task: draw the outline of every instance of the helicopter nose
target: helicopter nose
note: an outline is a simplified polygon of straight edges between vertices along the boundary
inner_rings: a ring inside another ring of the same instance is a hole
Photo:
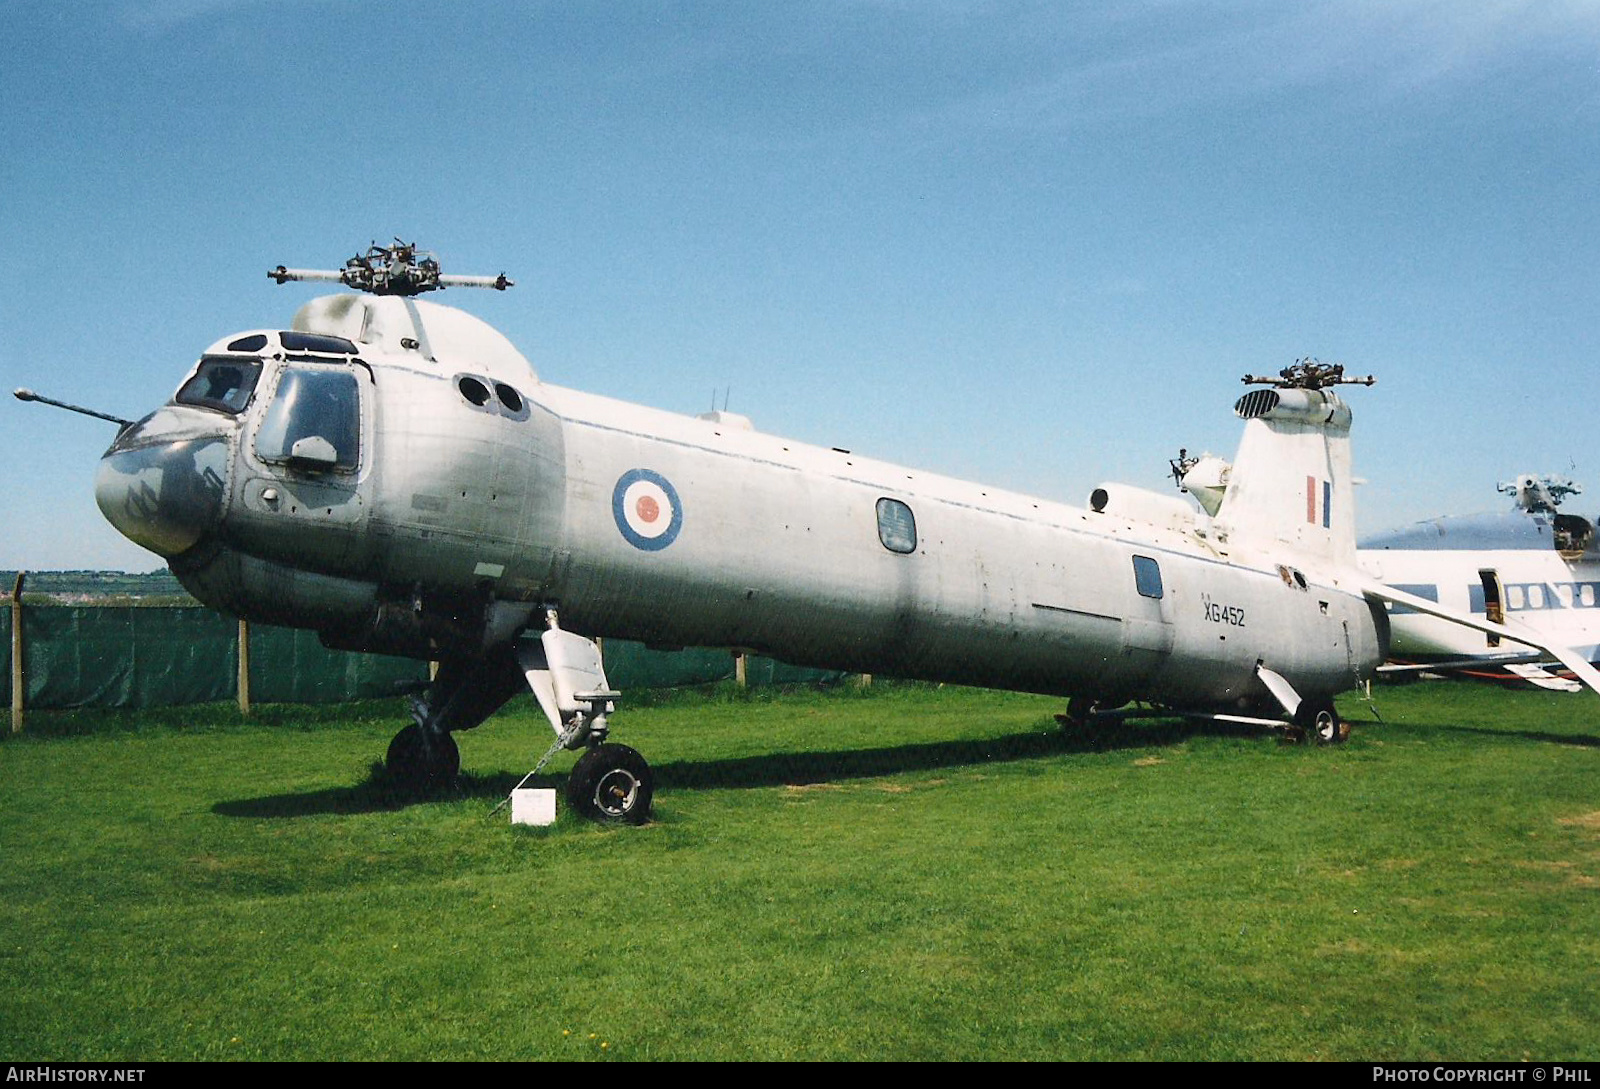
[[[229,458],[227,439],[220,435],[201,436],[152,433],[148,420],[125,431],[102,458],[95,482],[96,500],[103,514],[122,535],[165,558],[176,557],[194,546],[221,518]]]

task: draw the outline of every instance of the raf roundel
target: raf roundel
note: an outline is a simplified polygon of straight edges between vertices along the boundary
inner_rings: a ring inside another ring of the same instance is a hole
[[[623,537],[634,547],[648,551],[657,551],[665,548],[674,541],[681,529],[683,517],[678,495],[670,482],[660,474],[646,469],[634,469],[623,474],[617,481],[613,495],[613,513],[616,524]]]

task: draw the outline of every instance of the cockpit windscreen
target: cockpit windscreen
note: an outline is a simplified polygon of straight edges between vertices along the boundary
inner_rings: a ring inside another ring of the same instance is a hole
[[[213,409],[235,415],[243,411],[249,402],[261,373],[261,363],[256,359],[214,356],[203,358],[194,375],[184,384],[175,397],[175,403]]]

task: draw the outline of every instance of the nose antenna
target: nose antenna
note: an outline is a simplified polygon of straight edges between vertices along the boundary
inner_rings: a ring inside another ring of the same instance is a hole
[[[358,290],[377,295],[411,296],[448,287],[479,287],[504,291],[515,284],[504,272],[492,277],[482,276],[444,275],[434,253],[418,250],[415,243],[405,243],[396,237],[394,245],[383,247],[373,244],[364,252],[351,257],[340,270],[291,269],[281,265],[268,271],[267,276],[280,284],[292,281],[336,282]]]
[[[132,425],[132,421],[94,410],[45,397],[25,388],[19,388],[13,391],[16,398],[23,401],[38,402],[115,423],[125,429]]]

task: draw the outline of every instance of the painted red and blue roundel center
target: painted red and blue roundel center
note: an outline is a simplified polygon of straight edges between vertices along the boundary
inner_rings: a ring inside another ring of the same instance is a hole
[[[674,541],[682,527],[683,515],[679,498],[672,484],[660,474],[647,469],[633,469],[623,474],[616,483],[613,495],[613,515],[620,533],[631,545],[642,550],[653,551],[664,549]]]

